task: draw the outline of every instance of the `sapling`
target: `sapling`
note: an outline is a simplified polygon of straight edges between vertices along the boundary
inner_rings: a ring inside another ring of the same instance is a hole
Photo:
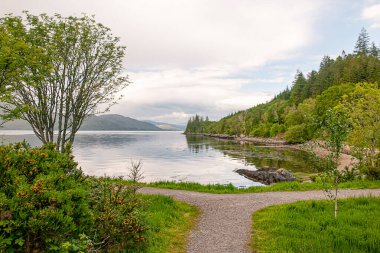
[[[338,170],[339,160],[344,147],[344,142],[347,138],[348,132],[349,127],[344,112],[338,107],[327,111],[325,120],[322,122],[321,127],[323,131],[324,140],[320,145],[330,153],[325,158],[324,167],[324,171],[321,177],[324,186],[324,190],[328,198],[334,201],[335,206],[334,211],[334,216],[337,217],[338,209],[338,192],[341,175],[340,171]]]
[[[132,166],[128,167],[130,173],[128,174],[128,178],[132,183],[132,184],[131,188],[134,194],[136,194],[136,191],[142,187],[139,184],[139,182],[143,179],[144,179],[142,168],[143,163],[142,162],[140,159],[138,162],[131,160],[131,165]]]

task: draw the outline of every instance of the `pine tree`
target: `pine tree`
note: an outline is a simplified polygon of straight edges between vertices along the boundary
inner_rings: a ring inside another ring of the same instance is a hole
[[[370,51],[370,55],[377,58],[379,57],[379,50],[376,46],[374,42],[373,41],[371,47]]]
[[[356,43],[354,53],[357,55],[368,55],[369,51],[370,38],[365,28],[362,28]]]
[[[306,98],[305,89],[307,82],[305,77],[302,72],[298,70],[295,76],[295,80],[294,80],[292,89],[291,93],[291,97],[290,99],[292,102],[293,103],[297,105],[301,102]]]

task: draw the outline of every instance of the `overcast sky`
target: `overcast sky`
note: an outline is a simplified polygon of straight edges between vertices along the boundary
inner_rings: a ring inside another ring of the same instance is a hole
[[[83,13],[95,16],[96,20],[111,28],[114,35],[121,38],[121,43],[127,47],[124,65],[132,84],[124,90],[125,98],[110,110],[114,113],[139,119],[146,119],[171,123],[185,123],[190,116],[197,114],[204,115],[216,120],[232,112],[248,108],[269,100],[276,94],[290,85],[298,68],[305,73],[318,68],[321,58],[325,55],[336,56],[343,50],[351,53],[362,26],[367,29],[372,40],[379,46],[380,40],[380,1],[366,0],[290,0],[266,1],[244,0],[110,0],[66,0],[62,1],[42,0],[0,0],[0,14],[12,13],[20,14],[22,10],[27,10],[34,14],[46,13],[79,16]]]

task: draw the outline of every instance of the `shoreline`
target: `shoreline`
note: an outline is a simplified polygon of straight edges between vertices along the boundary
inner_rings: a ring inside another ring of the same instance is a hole
[[[201,136],[208,137],[225,140],[229,140],[243,142],[251,142],[257,144],[264,144],[270,146],[284,146],[299,145],[297,144],[288,144],[285,140],[281,139],[271,138],[253,137],[241,136],[234,136],[223,134],[218,134],[198,133],[183,133],[186,135]]]
[[[183,133],[186,135],[201,136],[219,139],[223,140],[227,140],[239,142],[242,144],[245,142],[249,142],[255,144],[259,144],[268,146],[272,147],[285,148],[290,148],[299,150],[309,152],[316,154],[320,158],[326,157],[329,151],[319,146],[316,141],[309,141],[304,143],[296,144],[291,144],[287,143],[284,139],[272,138],[255,137],[239,136],[234,136],[223,134],[194,133]],[[351,155],[346,151],[345,151],[340,155],[338,167],[338,170],[343,171],[346,167],[350,169],[357,163],[358,163],[358,159]]]

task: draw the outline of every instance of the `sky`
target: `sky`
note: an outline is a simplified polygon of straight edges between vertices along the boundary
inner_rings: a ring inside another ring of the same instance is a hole
[[[94,15],[96,20],[111,29],[113,35],[120,37],[120,44],[127,47],[124,62],[124,71],[128,74],[131,84],[122,91],[124,98],[108,112],[145,120],[150,120],[184,125],[190,117],[196,114],[206,116],[213,120],[217,120],[233,112],[249,108],[272,99],[278,93],[291,85],[297,70],[307,73],[314,69],[318,69],[320,61],[324,55],[335,57],[343,51],[352,52],[359,33],[362,27],[366,28],[372,41],[380,45],[380,0],[222,0],[105,0],[101,1],[87,0],[67,0],[63,1],[41,0],[0,0],[0,15],[11,13],[18,15],[25,9],[34,14],[46,13],[51,14],[57,13],[68,16]]]

